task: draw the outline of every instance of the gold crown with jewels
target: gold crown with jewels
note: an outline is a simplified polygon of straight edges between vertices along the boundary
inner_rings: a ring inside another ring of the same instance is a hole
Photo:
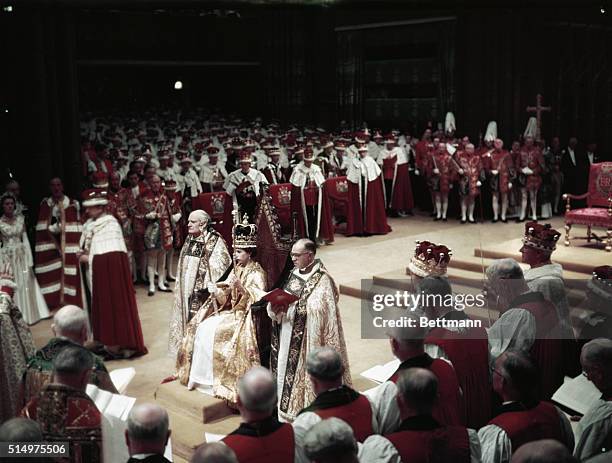
[[[241,222],[235,218],[240,216],[234,211],[235,224],[232,230],[233,248],[238,249],[257,248],[257,225],[249,223],[247,214],[244,214]]]

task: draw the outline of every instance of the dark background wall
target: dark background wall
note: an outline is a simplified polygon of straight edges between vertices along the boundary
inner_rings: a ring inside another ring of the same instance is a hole
[[[419,135],[426,123],[442,122],[446,111],[455,112],[459,131],[477,139],[490,119],[497,120],[501,135],[508,143],[524,130],[528,115],[525,110],[539,92],[554,110],[543,117],[543,137],[578,135],[582,141],[597,139],[604,154],[612,148],[612,12],[600,13],[600,3],[576,2],[575,8],[555,1],[528,8],[466,6],[458,1],[441,7],[434,1],[374,2],[323,2],[325,6],[281,6],[279,1],[257,6],[238,2],[219,3],[150,1],[68,0],[62,2],[18,3],[11,12],[0,11],[0,52],[7,69],[0,73],[0,107],[10,111],[0,111],[0,150],[3,179],[9,169],[24,183],[26,199],[32,204],[44,194],[46,181],[53,175],[63,175],[72,194],[80,189],[78,123],[79,111],[129,109],[162,105],[178,107],[204,106],[247,115],[277,118],[284,122],[308,122],[334,129],[342,119],[354,127],[366,122],[382,129],[399,128]],[[178,93],[171,88],[176,79],[184,82],[184,91]]]

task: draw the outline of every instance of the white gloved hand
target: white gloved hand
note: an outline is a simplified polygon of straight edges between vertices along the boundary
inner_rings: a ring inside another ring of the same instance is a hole
[[[499,174],[499,171],[497,170],[493,170],[492,169],[491,174],[495,176]]]
[[[512,189],[513,186],[511,182],[508,183],[508,188],[511,189]]]
[[[55,235],[59,234],[61,231],[60,223],[59,222],[54,224],[49,225],[49,232]]]
[[[211,295],[217,294],[216,293],[218,289],[215,283],[209,282],[207,285],[207,289]]]
[[[415,175],[419,176],[420,175],[420,171],[417,169],[414,170]]]
[[[156,212],[150,212],[145,215],[145,218],[150,219],[156,219],[158,216]]]
[[[180,212],[172,215],[172,220],[175,225],[180,219],[182,215]]]
[[[463,169],[459,169],[458,171],[459,175],[464,175],[464,171]]]
[[[436,175],[440,174],[440,173],[439,169],[435,168],[433,171],[434,174]]]
[[[533,173],[533,172],[529,167],[525,167],[522,169],[522,173],[526,175],[532,175]]]
[[[481,187],[482,185],[481,181],[479,179],[476,183],[477,188],[478,187]]]

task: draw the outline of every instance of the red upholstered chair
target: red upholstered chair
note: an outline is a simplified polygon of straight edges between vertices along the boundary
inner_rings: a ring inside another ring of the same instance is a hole
[[[347,214],[348,196],[348,183],[346,176],[328,178],[325,182],[325,186],[332,205],[332,213],[335,218],[342,217],[340,218],[345,218]]]
[[[282,184],[274,184],[269,186],[269,192],[281,226],[282,235],[291,234],[293,226],[291,216],[291,199],[292,185],[289,183],[284,183]]]
[[[593,237],[598,241],[605,241],[605,251],[612,252],[612,162],[605,162],[591,165],[589,175],[588,192],[581,195],[564,194],[563,197],[566,201],[565,224],[566,235],[565,236],[565,245],[570,246],[570,229],[574,224],[587,226],[587,237],[578,237],[578,239],[586,239],[589,243]],[[570,203],[571,199],[581,200],[586,199],[587,203],[587,207],[581,209],[571,210]],[[591,231],[593,227],[606,229],[607,234],[606,238],[600,238]]]
[[[225,240],[227,245],[231,250],[232,240],[232,226],[233,228],[232,214],[233,206],[232,197],[224,192],[203,193],[192,199],[192,206],[193,210],[201,209],[208,213],[212,219],[214,228],[218,231]]]

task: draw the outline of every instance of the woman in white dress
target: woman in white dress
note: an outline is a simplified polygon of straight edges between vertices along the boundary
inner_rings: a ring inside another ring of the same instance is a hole
[[[24,320],[30,325],[35,323],[41,319],[48,318],[50,314],[46,303],[34,274],[32,253],[26,232],[24,215],[15,214],[16,200],[11,194],[5,194],[0,199],[3,213],[0,219],[0,263],[8,262],[12,267],[17,288],[14,297],[15,303],[21,310]]]
[[[189,389],[197,389],[233,404],[237,403],[237,380],[251,368],[260,364],[260,356],[256,334],[256,328],[251,311],[252,304],[260,300],[266,293],[266,274],[261,265],[254,260],[257,243],[257,226],[245,222],[235,225],[233,231],[234,267],[225,281],[216,284],[211,283],[208,289],[211,295],[188,324],[182,345],[177,356],[177,375],[182,384],[187,385]]]

